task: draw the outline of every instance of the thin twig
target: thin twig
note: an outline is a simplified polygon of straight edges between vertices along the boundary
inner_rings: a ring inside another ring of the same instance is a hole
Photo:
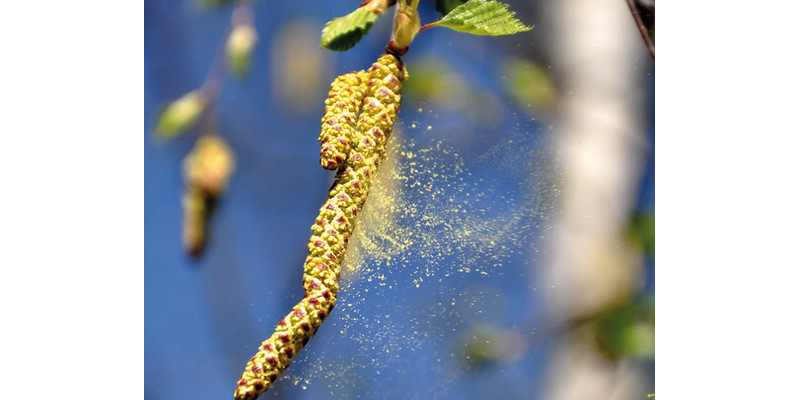
[[[634,5],[634,0],[626,0],[634,19],[638,29],[644,41],[648,51],[650,54],[654,63],[655,61],[655,48],[653,43],[650,37],[647,29],[635,4]]]
[[[227,42],[234,28],[237,24],[246,23],[251,24],[254,18],[252,7],[248,1],[241,1],[236,4],[232,12],[231,19],[220,42],[217,47],[213,58],[205,79],[201,87],[207,101],[207,106],[201,121],[202,126],[204,130],[210,133],[217,133],[217,122],[215,112],[215,107],[217,102],[225,80],[225,50]]]

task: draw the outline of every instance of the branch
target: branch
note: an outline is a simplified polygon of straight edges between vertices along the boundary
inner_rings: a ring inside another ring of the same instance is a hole
[[[651,56],[654,63],[655,61],[655,49],[654,44],[651,39],[648,32],[647,28],[644,23],[642,19],[638,9],[634,3],[634,0],[626,0],[636,24],[639,31]]]

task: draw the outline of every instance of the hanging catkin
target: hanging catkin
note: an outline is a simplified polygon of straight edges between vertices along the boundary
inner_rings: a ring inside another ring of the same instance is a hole
[[[254,399],[259,398],[288,366],[294,357],[306,344],[333,309],[338,291],[338,279],[346,245],[356,221],[356,215],[365,201],[370,185],[370,180],[384,154],[384,147],[397,115],[401,99],[402,83],[406,76],[402,63],[395,55],[385,54],[369,69],[365,96],[360,116],[353,134],[347,159],[339,170],[334,184],[311,230],[312,234],[308,244],[309,254],[304,265],[303,285],[306,292],[304,297],[287,316],[279,322],[273,334],[261,344],[258,352],[248,362],[234,395],[237,400]]]
[[[184,216],[182,234],[184,247],[189,254],[195,256],[199,255],[205,245],[206,229],[206,222],[212,203],[220,196],[227,186],[236,163],[233,151],[223,138],[215,134],[204,134],[197,141],[194,148],[184,159],[183,164],[184,180],[187,187],[183,197]]]
[[[335,170],[343,165],[347,157],[356,126],[356,119],[367,88],[366,85],[370,76],[363,70],[358,72],[352,72],[341,75],[332,82],[328,97],[325,102],[325,110],[321,121],[322,125],[318,140],[321,144],[321,152],[320,163],[325,169]]]

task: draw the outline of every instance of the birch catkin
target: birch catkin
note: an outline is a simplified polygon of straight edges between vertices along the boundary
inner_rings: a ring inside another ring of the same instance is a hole
[[[236,163],[233,151],[223,138],[215,134],[204,134],[199,138],[191,152],[184,158],[183,165],[184,178],[187,188],[183,198],[184,216],[182,234],[184,247],[189,254],[195,256],[199,255],[205,244],[206,221],[211,203],[218,198],[227,187]]]
[[[332,82],[328,97],[325,102],[325,110],[321,121],[322,125],[318,140],[321,144],[321,152],[320,163],[325,169],[335,170],[343,165],[350,149],[352,139],[354,135],[356,120],[365,91],[369,75],[363,71],[352,72],[339,76]]]
[[[397,115],[401,99],[402,83],[406,76],[401,60],[390,54],[384,54],[368,71],[362,109],[352,137],[348,156],[338,171],[336,180],[311,229],[312,235],[308,244],[309,254],[304,264],[303,284],[306,294],[290,313],[279,322],[273,334],[263,342],[255,356],[250,359],[240,380],[234,396],[237,400],[250,400],[259,398],[289,365],[294,357],[306,344],[333,309],[338,291],[338,279],[346,245],[355,223],[357,214],[365,201],[370,185],[370,180],[384,154],[384,147]]]

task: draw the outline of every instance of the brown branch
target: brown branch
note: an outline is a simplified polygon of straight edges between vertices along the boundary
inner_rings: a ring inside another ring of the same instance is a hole
[[[636,24],[639,31],[645,43],[646,47],[652,58],[653,62],[655,62],[655,49],[654,44],[649,35],[647,28],[644,23],[638,9],[634,3],[634,0],[626,0]]]

